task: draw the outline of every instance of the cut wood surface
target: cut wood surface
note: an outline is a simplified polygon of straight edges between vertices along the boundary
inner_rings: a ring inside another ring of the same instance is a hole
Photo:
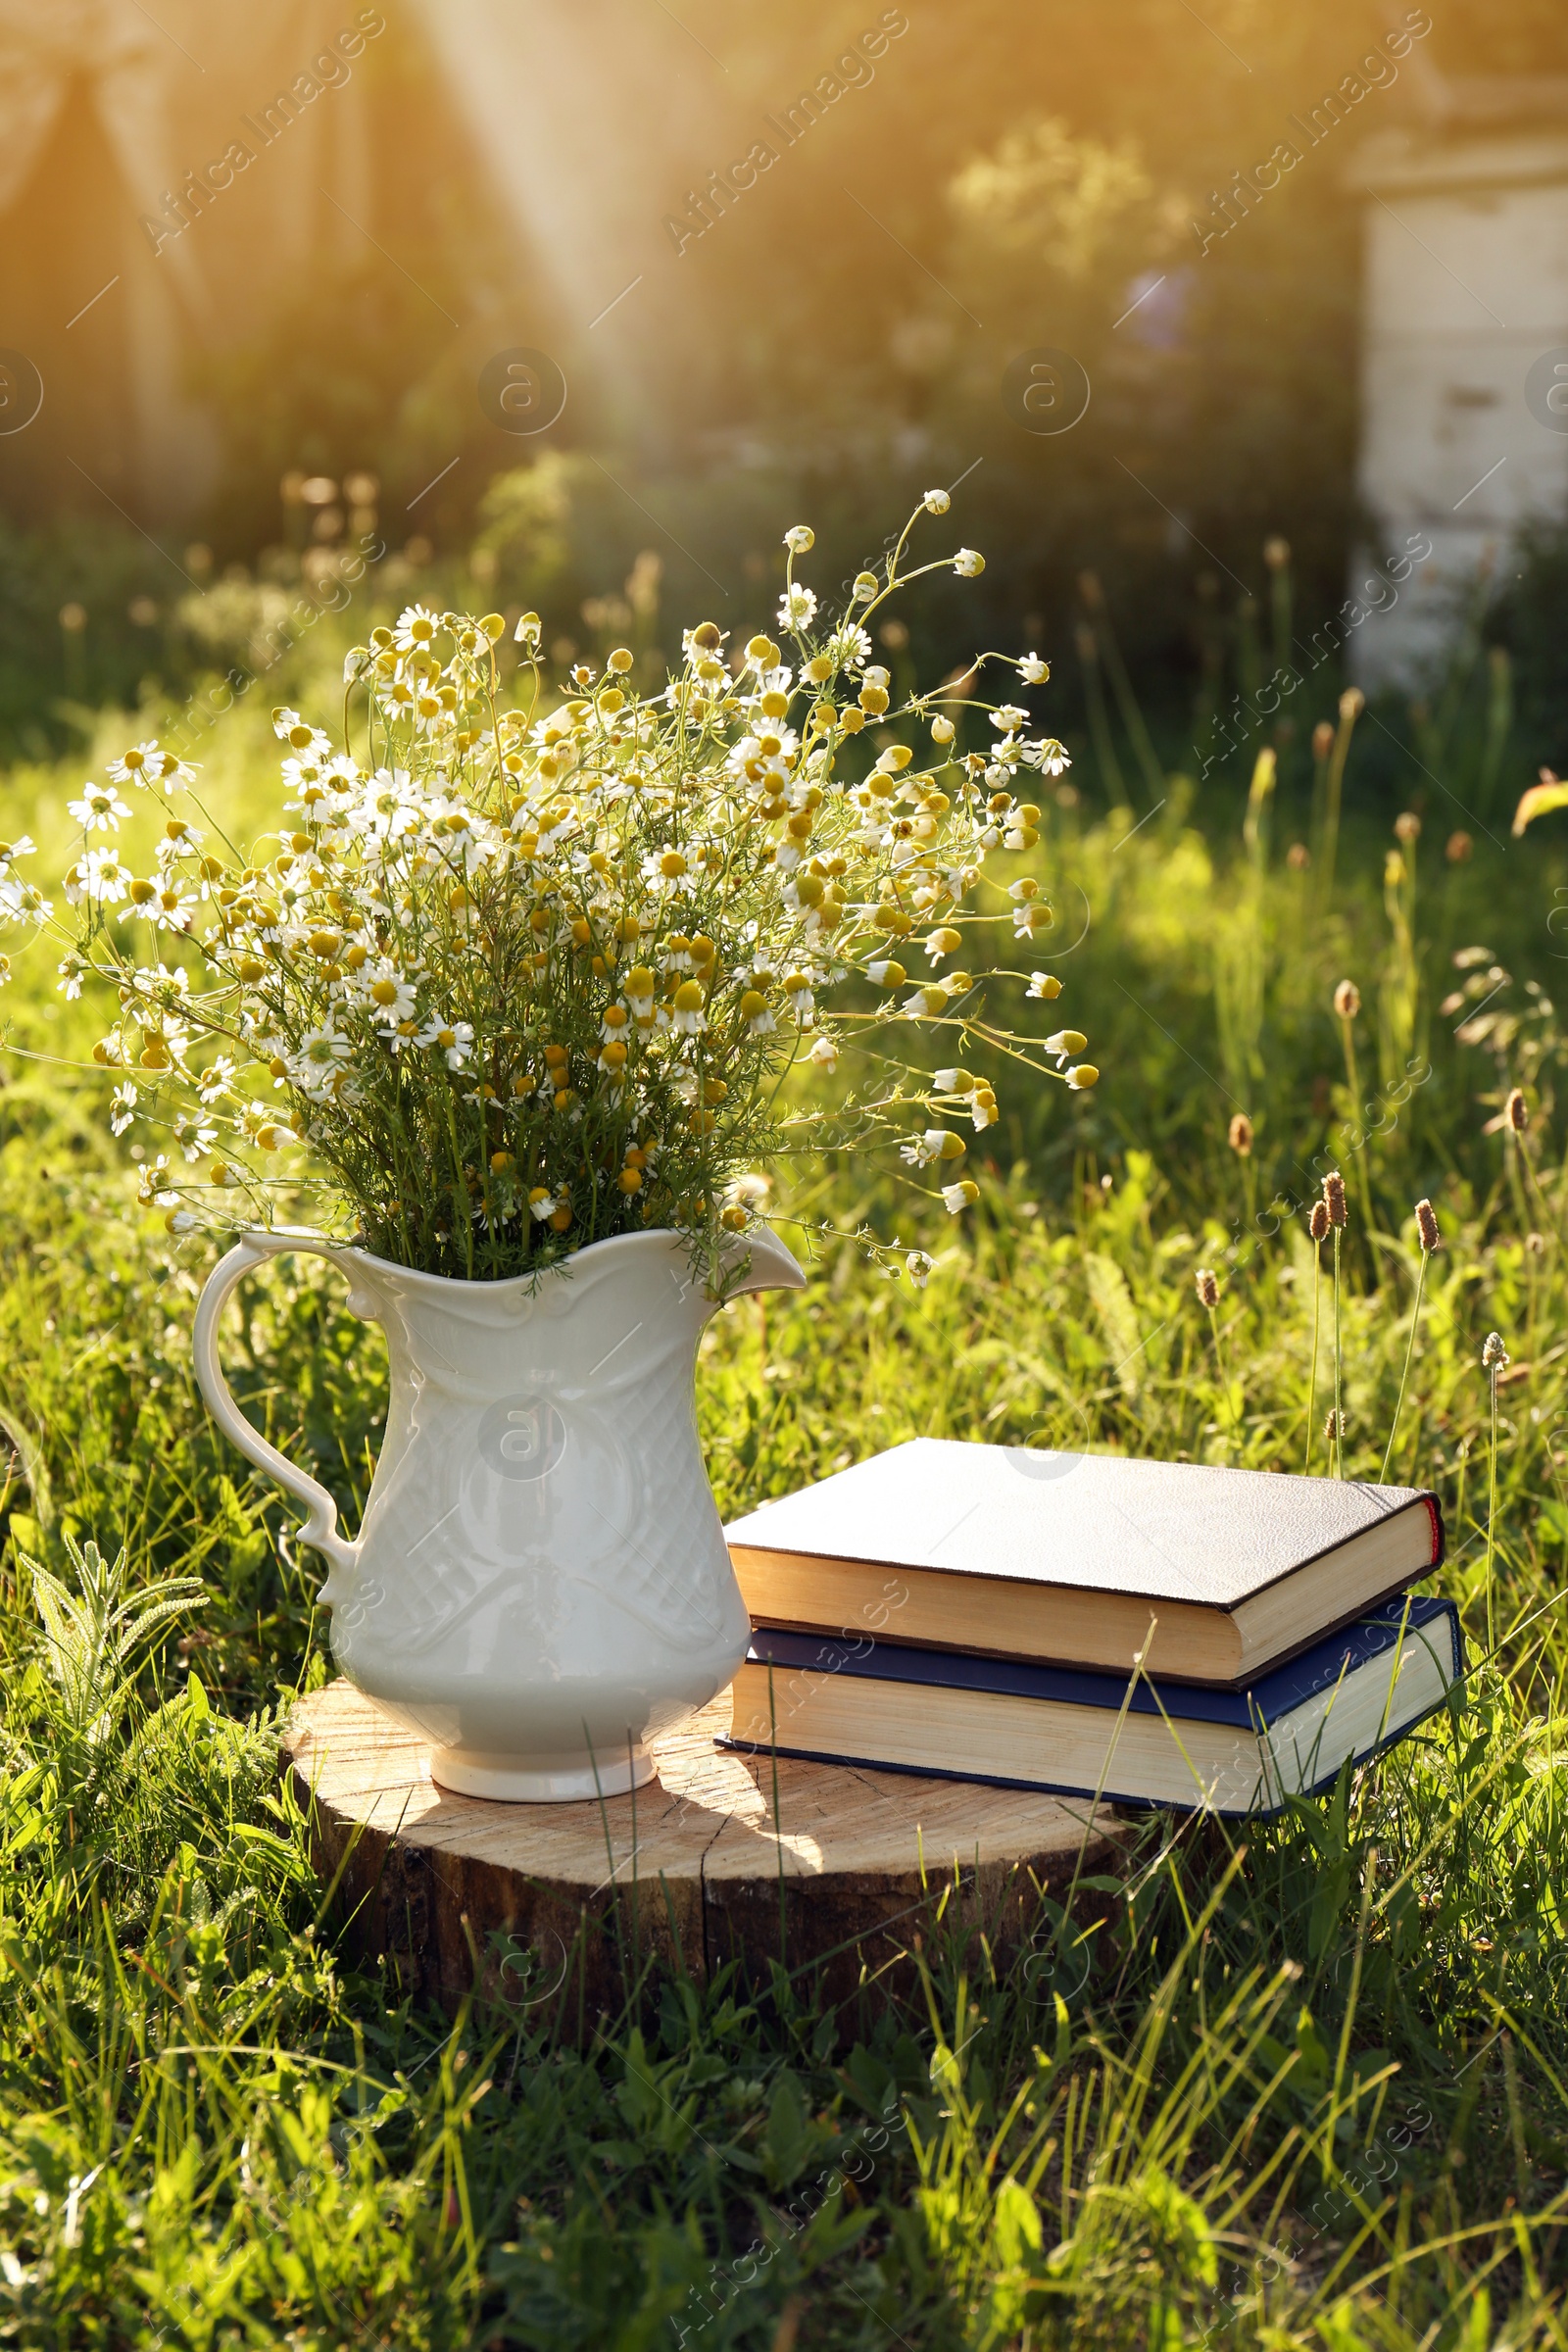
[[[682,1732],[653,1746],[659,1777],[634,1793],[594,1802],[548,1805],[496,1802],[451,1793],[431,1783],[428,1748],[342,1680],[297,1702],[283,1741],[298,1799],[310,1810],[317,1866],[361,1951],[392,1957],[407,1984],[452,2005],[474,1990],[520,2005],[568,2004],[582,2015],[620,2006],[628,1962],[652,1954],[702,1979],[732,1958],[765,1981],[770,1962],[811,1977],[822,1999],[849,2001],[886,1976],[906,1984],[911,1951],[936,1926],[982,1932],[1004,1959],[1041,1936],[1041,1892],[1056,1898],[1119,1858],[1112,1811],[1024,1790],[728,1751],[713,1744],[730,1723],[727,1691]],[[1086,1899],[1080,1886],[1074,1917],[1105,1912],[1104,1893]]]

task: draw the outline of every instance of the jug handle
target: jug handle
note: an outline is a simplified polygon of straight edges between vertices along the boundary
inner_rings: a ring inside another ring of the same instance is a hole
[[[217,1337],[222,1310],[239,1280],[268,1258],[300,1250],[337,1260],[337,1249],[315,1235],[258,1230],[244,1234],[210,1274],[199,1300],[193,1326],[194,1370],[205,1400],[219,1426],[246,1458],[271,1476],[308,1513],[298,1537],[324,1556],[331,1571],[353,1571],[360,1548],[337,1534],[336,1501],[323,1486],[293,1464],[253,1427],[238,1408],[219,1363]]]

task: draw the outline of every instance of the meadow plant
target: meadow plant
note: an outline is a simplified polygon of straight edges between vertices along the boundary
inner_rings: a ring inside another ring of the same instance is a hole
[[[1416,1202],[1414,1214],[1421,1256],[1412,1311],[1410,1331],[1398,1392],[1393,1412],[1381,1475],[1382,1482],[1387,1483],[1416,1347],[1428,1267],[1432,1253],[1443,1246],[1435,1209],[1429,1199]]]
[[[910,1035],[934,1029],[1076,1092],[1097,1083],[1081,1030],[1027,1038],[987,1012],[989,988],[1008,980],[1039,1001],[1060,993],[1054,975],[960,968],[967,928],[1001,924],[1016,943],[1043,940],[1055,918],[1037,879],[990,880],[986,859],[1035,848],[1041,809],[1018,789],[1029,770],[1055,777],[1068,759],[1018,703],[915,693],[895,707],[866,623],[898,589],[935,569],[974,577],[984,566],[972,550],[905,569],[913,524],[950,501],[928,491],[878,572],[862,571],[834,617],[794,574],[813,533],[792,528],[778,624],[791,649],[760,633],[732,652],[711,621],[684,632],[682,668],[658,695],[639,694],[629,649],[573,667],[564,701],[544,690],[536,614],[516,624],[523,659],[509,689],[497,651],[506,623],[412,606],[347,659],[342,745],[289,708],[276,711],[286,811],[277,830],[242,851],[200,796],[195,772],[150,740],[127,752],[72,803],[82,843],[64,879],[65,915],[15,873],[26,840],[0,849],[0,912],[65,938],[60,983],[69,997],[96,980],[117,991],[120,1010],[94,1056],[116,1078],[111,1125],[162,1140],[140,1188],[176,1233],[234,1212],[266,1219],[270,1195],[301,1182],[287,1155],[306,1153],[328,1219],[384,1257],[433,1273],[495,1280],[532,1270],[581,1244],[651,1225],[708,1237],[746,1227],[756,1163],[835,1142],[897,1148],[911,1179],[957,1216],[978,1198],[959,1122],[981,1134],[999,1120],[996,1087],[953,1059],[931,1077],[910,1058]],[[122,858],[122,786],[167,794],[171,811],[147,872]],[[853,1047],[868,1075],[830,1108],[808,1109],[781,1091],[793,1064],[826,1080]],[[956,751],[957,722],[973,709],[990,727],[985,750]],[[1045,683],[1049,666],[1033,654],[1006,662],[1024,687]],[[364,688],[360,759],[349,747],[356,690]]]
[[[1303,1474],[1310,1473],[1312,1439],[1315,1419],[1321,1311],[1321,1245],[1329,1230],[1329,1215],[1325,1202],[1320,1200],[1312,1204],[1308,1219],[1308,1233],[1312,1248],[1312,1265],[1311,1276],[1313,1310],[1311,1355],[1306,1415],[1306,1443]]]
[[[1343,1398],[1343,1359],[1341,1310],[1342,1272],[1342,1237],[1348,1220],[1347,1196],[1343,1174],[1333,1169],[1324,1177],[1323,1203],[1333,1240],[1334,1336],[1334,1407],[1331,1419],[1331,1429],[1334,1441],[1331,1467],[1334,1475],[1344,1477],[1344,1451],[1345,1418]]]

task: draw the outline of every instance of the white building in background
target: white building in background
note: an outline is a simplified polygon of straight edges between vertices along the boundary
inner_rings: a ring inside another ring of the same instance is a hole
[[[1506,564],[1513,535],[1528,517],[1568,518],[1568,80],[1445,82],[1411,75],[1415,107],[1360,149],[1351,175],[1366,197],[1358,486],[1377,537],[1351,573],[1358,594],[1372,560],[1426,539],[1433,551],[1399,590],[1399,601],[1351,636],[1352,658],[1362,685],[1417,683],[1435,663],[1482,568]]]

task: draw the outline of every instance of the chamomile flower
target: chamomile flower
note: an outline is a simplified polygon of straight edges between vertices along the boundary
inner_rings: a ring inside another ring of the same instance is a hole
[[[191,1164],[210,1153],[217,1140],[218,1128],[187,1113],[174,1115],[171,1122],[170,1131],[180,1146],[187,1163]]]
[[[365,967],[354,982],[354,992],[375,1025],[384,1032],[394,1031],[415,1014],[417,995],[414,981],[390,959],[380,958]]]
[[[169,1190],[169,1166],[167,1154],[160,1152],[153,1161],[144,1165],[138,1173],[137,1198],[139,1205],[163,1208],[172,1205],[175,1198]]]
[[[132,747],[107,763],[107,773],[115,783],[146,788],[149,784],[163,780],[165,757],[156,739],[149,739]]]
[[[131,810],[113,788],[89,783],[84,786],[80,797],[68,803],[68,810],[84,832],[99,830],[112,833],[118,832],[121,821],[130,818]]]
[[[968,548],[960,548],[953,559],[954,571],[957,576],[970,577],[978,576],[985,569],[985,560],[979,552]]]
[[[1045,1051],[1055,1058],[1058,1068],[1064,1067],[1073,1055],[1083,1051],[1088,1042],[1087,1036],[1075,1030],[1063,1029],[1045,1039]]]
[[[753,1036],[763,1036],[774,1033],[777,1024],[764,993],[754,987],[744,992],[740,1000],[738,1010],[748,1033]]]
[[[1004,734],[1014,734],[1027,723],[1028,712],[1018,706],[1004,704],[992,711],[991,722],[994,731]]]
[[[934,1260],[925,1250],[915,1250],[907,1253],[905,1260],[905,1269],[913,1287],[921,1291],[926,1287],[934,1267]]]
[[[1031,651],[1018,659],[1016,665],[1021,682],[1031,685],[1043,684],[1048,681],[1051,674],[1050,663]]]
[[[791,527],[784,536],[783,544],[794,555],[808,553],[814,545],[814,531],[808,526],[802,524]]]
[[[1069,756],[1060,742],[1053,738],[1043,738],[1036,741],[1026,741],[1023,746],[1023,757],[1027,764],[1054,778],[1064,772],[1072,763]]]
[[[94,905],[116,904],[124,899],[132,878],[130,872],[109,849],[90,849],[69,869],[64,880],[64,891],[68,904],[74,906],[84,901]]]
[[[791,583],[780,600],[777,617],[779,626],[790,631],[799,631],[808,626],[817,610],[817,599],[813,591],[800,583]]]
[[[73,950],[57,965],[58,979],[57,986],[70,1002],[80,998],[83,979],[89,967],[81,956]]]
[[[437,1016],[429,1021],[424,1029],[417,1034],[416,1043],[423,1048],[440,1051],[444,1055],[448,1068],[454,1070],[464,1067],[471,1053],[473,1034],[472,1025],[463,1020],[450,1020]]]
[[[810,1027],[814,1019],[815,1005],[813,983],[810,975],[798,969],[787,974],[782,983],[792,1016],[802,1027]]]
[[[828,637],[826,651],[835,667],[853,669],[861,668],[868,660],[872,649],[869,634],[857,623],[849,622]],[[875,593],[874,581],[871,593]]]
[[[957,1214],[979,1200],[979,1186],[971,1179],[963,1179],[944,1186],[940,1195],[950,1214]]]
[[[682,982],[675,991],[671,1003],[671,1026],[678,1035],[696,1037],[708,1028],[702,986],[694,979]]]
[[[651,854],[644,859],[641,871],[643,883],[658,896],[680,896],[688,894],[696,887],[698,877],[693,874],[685,852],[671,845]]]
[[[649,1020],[654,1016],[657,980],[655,973],[646,966],[638,965],[627,972],[622,983],[624,1001],[635,1019],[640,1022]]]
[[[349,1040],[328,1023],[305,1033],[291,1061],[290,1074],[297,1086],[315,1100],[323,1100],[330,1094],[333,1082],[349,1058],[352,1049]]]
[[[839,1057],[838,1047],[832,1039],[824,1035],[816,1037],[809,1051],[808,1059],[826,1075],[832,1075],[837,1069]]]
[[[427,651],[431,648],[441,624],[436,614],[420,605],[414,605],[405,609],[393,632],[393,643],[398,651],[405,654]]]
[[[928,514],[939,516],[946,514],[951,508],[951,495],[945,488],[936,487],[924,491],[921,504]]]
[[[1025,992],[1028,998],[1049,1001],[1053,1001],[1061,994],[1063,985],[1060,979],[1053,973],[1034,971]]]
[[[125,1080],[115,1089],[111,1098],[110,1130],[115,1137],[122,1136],[132,1124],[139,1102],[138,1089],[133,1081]]]

